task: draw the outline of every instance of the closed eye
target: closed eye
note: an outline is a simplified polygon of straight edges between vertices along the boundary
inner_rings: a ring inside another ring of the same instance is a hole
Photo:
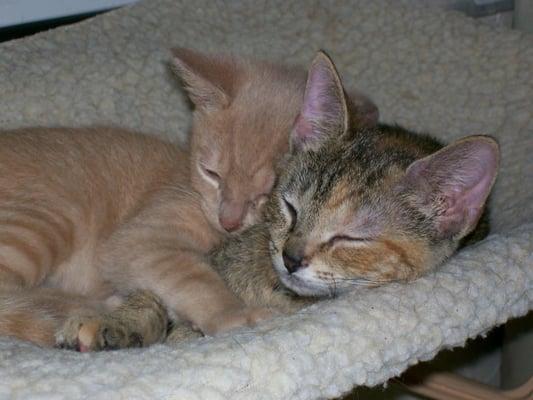
[[[290,226],[289,231],[292,231],[296,225],[298,214],[296,209],[287,199],[283,198],[284,203],[286,207],[289,212],[291,220],[290,221]]]
[[[359,243],[368,242],[372,241],[372,238],[361,237],[357,237],[346,235],[337,235],[332,237],[329,241],[331,245],[342,242],[349,243]]]
[[[200,164],[199,166],[202,173],[210,182],[218,186],[221,180],[221,176],[214,170],[205,166],[206,165]]]

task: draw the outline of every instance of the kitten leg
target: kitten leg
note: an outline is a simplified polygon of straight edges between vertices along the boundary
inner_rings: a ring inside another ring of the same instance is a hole
[[[248,307],[232,292],[228,288],[218,273],[212,269],[210,265],[204,261],[204,257],[194,252],[181,249],[165,259],[151,265],[139,265],[139,271],[125,281],[136,284],[136,286],[151,291],[161,298],[168,309],[180,318],[190,322],[206,335],[213,335],[243,326],[252,326],[264,319],[270,318],[272,314],[269,309],[260,307]],[[134,263],[130,268],[130,273],[136,270]]]
[[[29,341],[42,346],[51,347],[56,343],[55,333],[65,320],[73,313],[90,312],[96,312],[99,308],[98,303],[89,301],[84,297],[68,295],[56,289],[42,288],[34,289],[18,289],[0,290],[0,336],[11,336],[23,340]]]
[[[9,174],[0,176],[0,335],[14,337],[44,346],[53,346],[55,342],[54,335],[56,329],[71,312],[89,307],[81,296],[70,296],[57,289],[39,287],[54,270],[56,266],[71,257],[74,250],[74,232],[75,226],[71,218],[66,215],[61,203],[47,198],[45,191],[39,192],[40,185],[33,189],[31,183],[33,179],[25,183],[23,174],[16,179],[16,168]],[[1,155],[0,164],[10,170],[4,162],[5,153]]]
[[[166,337],[168,321],[166,310],[159,299],[152,292],[139,290],[130,294],[118,308],[104,313],[83,313],[72,315],[56,333],[56,345],[61,348],[74,349],[83,352],[105,350],[112,350],[133,347],[141,347],[160,342]]]
[[[259,321],[269,317],[270,313],[267,309],[247,307],[226,285],[220,276],[209,263],[207,257],[208,252],[222,237],[209,225],[201,208],[195,194],[177,187],[157,194],[156,200],[120,227],[98,250],[98,263],[104,279],[109,282],[121,293],[127,294],[139,289],[149,290],[161,299],[171,315],[190,322],[205,334],[212,335],[242,326],[253,325]]]

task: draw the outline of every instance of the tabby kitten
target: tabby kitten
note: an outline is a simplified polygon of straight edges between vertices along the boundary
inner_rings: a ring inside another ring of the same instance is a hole
[[[445,147],[429,136],[416,134],[396,126],[380,125],[374,128],[356,129],[351,122],[350,106],[333,63],[324,53],[319,53],[310,68],[303,105],[292,132],[293,154],[285,165],[266,208],[265,222],[227,240],[212,252],[212,263],[230,287],[248,305],[267,305],[289,310],[307,303],[277,289],[282,287],[299,296],[308,297],[330,296],[350,289],[375,286],[390,282],[413,280],[443,263],[458,247],[464,238],[486,226],[477,226],[499,169],[499,146],[493,138],[486,136],[468,136]]]
[[[357,129],[352,123],[350,100],[345,96],[339,77],[330,59],[323,53],[319,53],[310,68],[302,107],[291,134],[293,153],[280,168],[279,179],[265,208],[265,221],[231,237],[211,252],[211,263],[231,289],[249,306],[274,307],[284,312],[295,311],[318,298],[335,295],[351,289],[381,285],[389,282],[413,280],[443,263],[458,247],[463,238],[475,231],[499,168],[499,146],[495,140],[487,136],[469,136],[444,147],[429,136],[415,134],[399,127],[380,125],[374,128]],[[181,340],[194,334],[189,325],[183,324],[175,327],[167,340]]]
[[[193,187],[201,194],[202,209],[214,226],[221,230],[236,232],[258,221],[264,204],[274,184],[275,178],[274,166],[289,149],[289,134],[302,103],[306,74],[303,69],[247,59],[237,59],[227,56],[209,56],[188,49],[178,48],[173,51],[172,66],[183,81],[194,106],[191,141],[191,179]],[[362,126],[374,126],[378,119],[378,109],[367,97],[353,90],[352,99],[355,105],[353,115],[355,124]]]

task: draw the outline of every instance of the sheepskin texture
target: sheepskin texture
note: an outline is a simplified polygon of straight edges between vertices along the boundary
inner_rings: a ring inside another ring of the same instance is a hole
[[[180,45],[208,52],[229,52],[306,65],[319,47],[327,50],[334,59],[347,86],[355,86],[369,94],[380,108],[381,119],[450,140],[469,134],[484,133],[498,137],[502,151],[502,167],[492,198],[493,234],[484,241],[457,254],[437,272],[409,284],[395,284],[371,290],[363,290],[310,307],[295,315],[277,318],[255,329],[244,329],[229,335],[149,348],[91,354],[45,349],[6,338],[0,338],[0,398],[19,399],[44,398],[63,399],[315,399],[336,397],[359,385],[376,386],[401,373],[410,365],[432,358],[442,349],[465,345],[465,341],[533,308],[533,37],[516,32],[490,29],[456,13],[422,9],[409,10],[396,1],[297,1],[279,0],[236,2],[149,0],[89,20],[0,46],[0,123],[3,128],[37,125],[79,125],[111,123],[177,139],[184,139],[191,121],[188,102],[168,69],[169,47]]]

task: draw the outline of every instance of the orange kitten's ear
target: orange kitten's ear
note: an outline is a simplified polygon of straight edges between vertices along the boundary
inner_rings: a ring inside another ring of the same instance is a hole
[[[236,64],[228,58],[213,56],[208,56],[189,49],[181,48],[176,48],[172,50],[172,69],[183,81],[190,98],[196,107],[203,109],[221,109],[226,107],[230,104],[236,80]]]
[[[474,229],[481,215],[498,171],[500,155],[498,143],[493,138],[486,136],[470,136],[456,142],[427,157],[416,161],[409,166],[406,172],[406,179],[409,186],[414,189],[424,213],[434,216],[437,229],[441,238],[462,237]]]
[[[348,130],[348,117],[347,106],[344,91],[339,76],[333,63],[326,53],[320,51],[315,57],[308,72],[308,76],[301,111],[297,118],[291,134],[292,144],[296,149],[316,149],[327,138],[333,135],[342,135]]]

